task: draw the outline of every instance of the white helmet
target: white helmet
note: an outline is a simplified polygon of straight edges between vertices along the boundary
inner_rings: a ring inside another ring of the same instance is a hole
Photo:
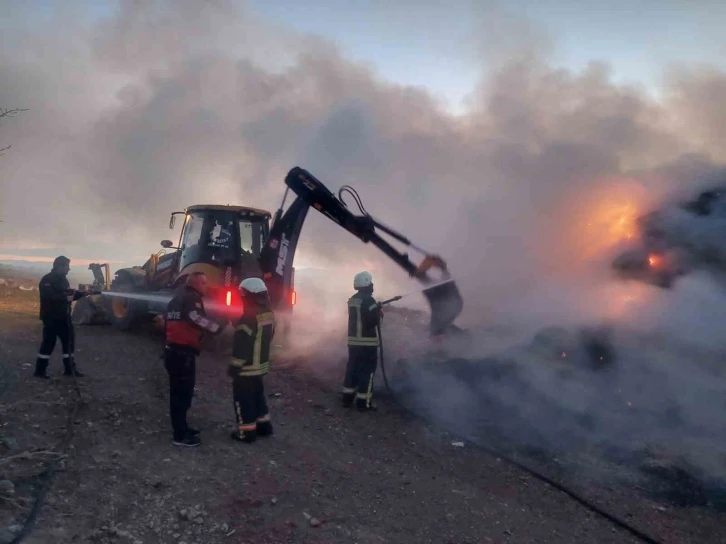
[[[238,289],[247,291],[253,294],[263,293],[267,292],[267,287],[262,279],[254,277],[243,280],[240,284]]]
[[[367,271],[363,271],[355,275],[353,284],[355,289],[359,289],[371,286],[373,282],[372,275]]]

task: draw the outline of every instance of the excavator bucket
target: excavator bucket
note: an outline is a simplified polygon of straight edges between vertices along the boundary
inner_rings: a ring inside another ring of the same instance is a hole
[[[463,307],[463,300],[456,284],[453,279],[451,279],[424,289],[422,292],[428,301],[431,309],[430,331],[432,335],[436,335],[441,334],[446,331],[462,311]]]
[[[276,272],[270,272],[270,276],[281,275],[286,262],[285,257],[280,258],[277,248],[281,248],[286,239],[296,240],[309,205],[351,233],[365,243],[372,243],[407,272],[426,286],[422,292],[429,302],[431,309],[430,333],[435,336],[446,331],[463,309],[463,301],[456,284],[449,276],[446,264],[440,256],[431,254],[416,246],[406,237],[371,217],[364,208],[357,192],[351,186],[343,186],[336,197],[324,184],[309,172],[299,167],[295,167],[288,172],[284,183],[298,196],[285,214],[280,210],[271,231],[271,242],[268,246],[267,268]],[[417,267],[409,258],[408,254],[400,252],[380,236],[377,229],[426,256]],[[347,192],[353,196],[362,215],[354,215],[342,199],[343,192]],[[442,280],[436,283],[427,273],[430,268],[439,268],[443,273]],[[289,248],[294,251],[294,243],[290,242],[289,247],[285,245],[285,254],[290,262]],[[285,234],[285,230],[295,234]],[[269,248],[275,249],[270,253]]]
[[[430,331],[432,335],[437,335],[446,331],[463,309],[463,300],[455,281],[449,278],[448,268],[445,261],[439,255],[428,254],[418,266],[414,274],[419,280],[428,282],[432,281],[427,275],[428,270],[438,267],[447,279],[424,289],[422,293],[427,299],[431,308],[431,314]]]

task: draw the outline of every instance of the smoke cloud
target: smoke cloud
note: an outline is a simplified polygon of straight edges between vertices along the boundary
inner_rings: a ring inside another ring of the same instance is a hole
[[[503,337],[517,345],[545,326],[579,327],[607,322],[648,334],[670,334],[708,350],[721,350],[719,287],[697,277],[670,294],[639,285],[613,283],[609,263],[637,234],[636,217],[702,185],[705,173],[717,170],[726,159],[725,73],[706,67],[673,67],[663,98],[656,100],[639,88],[614,83],[608,64],[595,60],[578,73],[548,63],[553,39],[524,18],[502,11],[482,17],[482,38],[471,39],[483,58],[481,86],[472,90],[467,113],[454,116],[427,90],[384,82],[371,67],[347,60],[331,42],[276,26],[233,2],[121,2],[119,11],[99,20],[87,17],[80,3],[65,3],[44,20],[23,7],[6,12],[0,28],[7,44],[0,52],[0,106],[30,108],[2,127],[14,147],[0,162],[3,226],[0,252],[50,245],[72,256],[140,264],[168,233],[168,214],[194,203],[241,203],[276,210],[284,190],[283,176],[295,165],[305,167],[335,191],[343,184],[356,186],[370,214],[447,260],[466,300],[461,322],[475,338],[465,348],[449,345],[449,354],[473,360],[507,351]],[[320,320],[319,336],[306,335],[306,354],[330,345],[328,370],[345,358],[343,319],[353,273],[366,268],[375,273],[377,294],[385,298],[413,285],[403,272],[315,211],[310,211],[297,252],[301,261],[325,269],[318,277],[299,272],[300,315]],[[691,421],[719,426],[696,393],[702,381],[680,381],[693,370],[691,356],[660,367],[675,399],[688,398]],[[612,384],[587,376],[589,390],[566,389],[530,356],[524,381],[550,398],[562,390],[563,402],[584,406]],[[391,359],[422,354],[433,344],[393,313]],[[628,357],[638,358],[637,340],[628,340],[618,361],[618,380],[629,383]],[[618,423],[603,419],[598,434],[617,441]],[[423,396],[435,397],[436,380],[418,380]],[[539,405],[533,402],[507,423],[530,417]],[[510,386],[490,392],[501,401],[518,391]],[[657,399],[658,390],[642,389],[641,399]],[[422,297],[413,297],[409,304],[422,306]],[[487,334],[496,325],[507,334]]]

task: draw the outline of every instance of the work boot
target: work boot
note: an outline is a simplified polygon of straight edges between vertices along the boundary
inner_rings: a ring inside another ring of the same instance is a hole
[[[47,373],[47,369],[49,361],[48,359],[37,358],[36,362],[36,366],[34,376],[39,378],[50,379],[50,377]]]
[[[342,406],[346,408],[351,406],[352,405],[355,398],[355,393],[340,393],[340,396],[339,396]]]
[[[76,377],[84,377],[85,375],[79,371],[76,367],[74,358],[70,361],[64,360],[64,371],[63,376],[71,376],[75,374]]]
[[[262,422],[257,422],[257,430],[256,432],[258,436],[271,436],[273,433],[273,424],[269,421]]]
[[[172,444],[176,446],[187,447],[195,447],[200,445],[200,439],[196,436],[191,435],[187,435],[180,439],[173,439]]]
[[[188,428],[187,429],[187,433],[191,436],[199,436],[201,431],[190,427]]]
[[[257,435],[257,431],[245,431],[242,435],[239,430],[236,430],[231,433],[230,437],[234,440],[239,441],[245,443],[252,443],[256,441]]]

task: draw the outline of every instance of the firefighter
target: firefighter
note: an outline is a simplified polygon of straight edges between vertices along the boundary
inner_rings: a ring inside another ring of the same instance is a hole
[[[377,409],[372,403],[372,392],[373,382],[378,360],[378,350],[380,343],[378,332],[378,327],[383,314],[381,307],[373,297],[373,278],[369,272],[364,271],[357,274],[354,278],[353,286],[358,292],[348,300],[348,360],[341,397],[342,402],[345,407],[351,406],[355,398],[358,411],[364,412]]]
[[[194,447],[200,444],[199,431],[188,426],[187,413],[191,406],[196,380],[196,358],[200,353],[203,340],[207,334],[220,334],[224,328],[207,317],[202,299],[207,293],[207,278],[203,272],[194,272],[188,276],[186,282],[170,301],[167,308],[165,328],[166,343],[164,354],[164,362],[169,378],[169,397],[170,415],[173,434],[172,443],[176,446]]]
[[[37,357],[34,376],[45,379],[49,379],[47,372],[50,357],[55,347],[57,338],[60,338],[63,352],[64,376],[70,376],[82,377],[85,375],[76,369],[74,357],[75,335],[73,324],[71,318],[71,307],[73,302],[89,294],[89,291],[79,291],[71,288],[67,279],[67,275],[70,269],[70,259],[64,256],[59,256],[54,261],[52,271],[43,277],[39,284],[40,306],[40,319],[43,324],[42,342]]]
[[[267,288],[263,280],[256,278],[247,278],[239,284],[243,305],[243,314],[236,326],[234,334],[232,360],[228,367],[228,374],[232,379],[233,396],[237,426],[237,430],[231,433],[232,439],[247,443],[253,443],[258,436],[268,436],[274,433],[265,396],[263,378],[268,373],[272,341],[275,331],[275,319],[270,307],[270,302]]]

